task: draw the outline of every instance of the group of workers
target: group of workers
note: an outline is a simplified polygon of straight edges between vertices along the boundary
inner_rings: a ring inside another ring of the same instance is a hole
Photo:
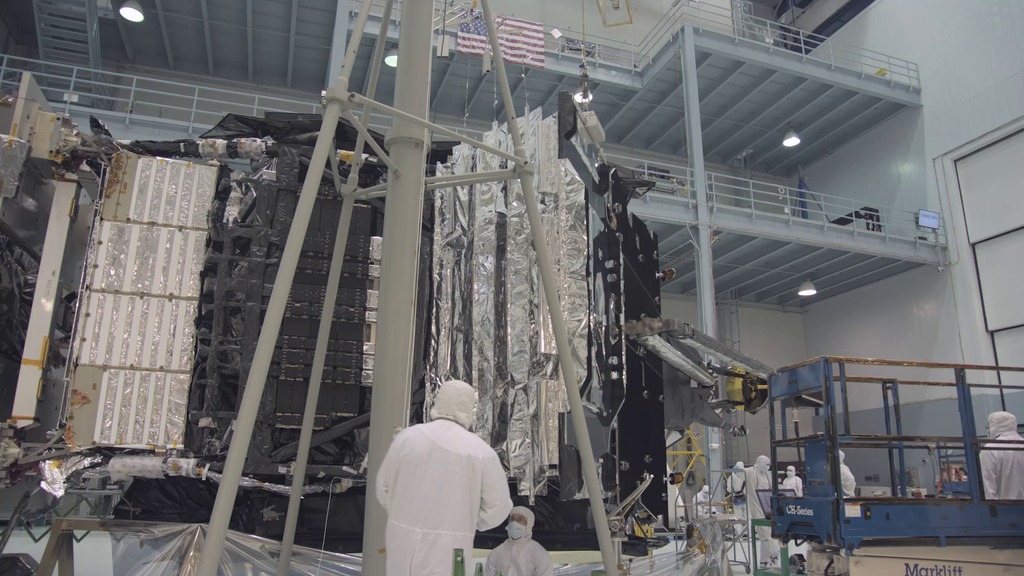
[[[554,567],[548,552],[531,537],[536,517],[527,507],[512,505],[506,474],[495,451],[472,432],[478,395],[468,383],[452,380],[441,385],[430,413],[430,422],[409,427],[396,435],[376,477],[376,498],[389,514],[386,530],[386,563],[388,576],[446,576],[452,573],[455,550],[462,550],[466,559],[471,558],[475,532],[493,529],[507,519],[508,539],[491,553],[486,562],[486,576],[550,576]],[[1014,450],[1012,445],[987,444],[980,457],[985,493],[987,499],[1024,499],[1024,450]],[[738,515],[755,519],[766,518],[757,491],[772,489],[771,460],[762,454],[750,468],[737,461],[725,485]],[[1007,412],[994,412],[988,418],[989,440],[1020,441],[1015,417]],[[779,545],[767,526],[756,529],[762,563],[773,564],[778,561]],[[845,452],[839,451],[840,480],[844,497],[855,497],[856,479],[845,461]],[[793,466],[788,466],[780,488],[793,490],[798,497],[804,496],[803,482]],[[713,514],[710,488],[705,484],[693,499],[699,514]]]
[[[376,477],[376,496],[388,515],[385,541],[386,573],[390,576],[450,576],[453,572],[455,550],[462,550],[467,563],[472,557],[475,532],[495,528],[507,519],[508,539],[488,556],[485,572],[487,576],[551,576],[554,565],[547,551],[531,537],[535,516],[527,507],[512,505],[506,474],[495,451],[471,431],[478,399],[476,391],[466,382],[452,380],[441,385],[430,413],[430,422],[409,427],[396,434]]]

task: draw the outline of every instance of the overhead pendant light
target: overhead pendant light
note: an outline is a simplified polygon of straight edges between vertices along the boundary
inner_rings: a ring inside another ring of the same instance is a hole
[[[809,280],[805,280],[799,287],[798,291],[798,295],[804,297],[816,295],[817,291],[813,283]]]
[[[581,64],[580,81],[579,88],[573,96],[574,100],[577,104],[589,104],[593,99],[593,94],[589,88],[589,73],[586,63]]]
[[[121,5],[119,9],[119,14],[128,21],[137,23],[144,21],[145,17],[141,6],[137,0],[125,0]]]
[[[798,134],[791,128],[785,134],[783,142],[783,146],[788,147],[794,147],[800,144],[801,140]]]
[[[384,63],[390,67],[394,68],[397,67],[398,61],[398,48],[396,47],[388,50],[384,58]]]

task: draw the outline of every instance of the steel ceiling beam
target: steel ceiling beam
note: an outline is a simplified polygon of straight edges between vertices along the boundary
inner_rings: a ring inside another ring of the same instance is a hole
[[[453,56],[440,79],[431,96],[430,100],[431,104],[431,108],[434,108],[437,97],[442,93],[445,84],[456,64],[455,60],[456,56]]]
[[[288,86],[292,86],[293,82],[294,57],[297,22],[298,6],[298,0],[292,0],[290,18],[291,16],[290,26],[286,82]]]
[[[749,101],[751,97],[757,94],[761,87],[765,85],[780,73],[777,71],[773,71],[734,103],[712,120],[712,122],[705,126],[702,131],[706,133],[719,122],[725,118],[740,106]]]
[[[246,0],[246,20],[247,48],[248,59],[247,61],[248,79],[251,83],[253,80],[253,69],[254,65],[253,50],[253,15],[252,0]]]
[[[214,75],[214,64],[211,37],[210,28],[210,23],[208,13],[208,4],[207,0],[201,0],[201,10],[203,21],[203,25],[205,41],[206,57],[207,55],[208,72],[210,75]],[[119,23],[122,19],[118,19]]]
[[[619,139],[620,144],[625,144],[643,127],[651,120],[664,105],[678,94],[683,88],[683,84],[679,83],[662,98],[660,102],[654,106],[648,114],[643,118],[623,137]],[[681,118],[685,113],[680,113]]]
[[[782,245],[769,251],[761,256],[757,257],[750,261],[742,264],[728,264],[731,266],[735,266],[736,268],[720,275],[716,275],[716,289],[721,292],[732,289],[732,287],[728,288],[721,288],[723,281],[742,272],[746,269],[753,268],[792,246],[792,244],[783,243]]]
[[[155,0],[155,4],[157,9],[157,14],[159,25],[161,32],[168,66],[171,70],[175,70],[174,58],[170,42],[170,38],[167,31],[166,21],[161,0]]]
[[[772,154],[778,149],[784,147],[782,143],[784,133],[783,130],[793,124],[793,120],[801,114],[807,109],[832,92],[835,87],[828,87],[827,89],[802,106],[795,112],[770,130],[766,132],[751,145],[750,148],[756,150],[757,146],[767,138],[775,135],[777,139],[776,145],[768,152],[760,157],[765,159]],[[855,93],[851,98],[846,100],[806,126],[796,124],[793,129],[798,129],[802,132],[809,130],[814,126],[857,97]]]
[[[85,4],[85,21],[87,30],[88,52],[89,66],[95,70],[101,69],[102,65],[100,39],[98,25],[98,8],[95,1],[87,1]]]
[[[657,77],[667,68],[669,64],[677,61],[675,54],[676,50],[673,47],[674,41],[671,41],[659,56],[643,75],[644,81],[641,86],[625,105],[620,108],[608,122],[604,123],[604,128],[606,132],[610,132],[611,127],[620,119],[625,111],[632,109],[634,105],[644,93],[649,81]]]
[[[524,67],[524,70],[520,78],[520,80],[512,91],[511,95],[514,101],[519,92],[528,80],[528,75],[533,68]],[[503,109],[501,113],[498,117],[498,122],[502,122],[507,116],[507,110]]]
[[[815,283],[816,290],[818,287],[817,283],[821,282],[839,275],[848,273],[854,269],[860,268],[865,265],[880,260],[885,260],[880,257],[869,257],[868,259],[837,270],[810,280]],[[785,290],[766,298],[769,300],[782,297],[790,290]]]
[[[849,265],[843,264],[837,272],[832,272],[822,276],[815,275],[816,271],[831,265],[835,265],[840,262],[848,259],[852,257],[862,257],[862,254],[850,252],[830,261],[810,269],[803,273],[794,275],[800,283],[805,279],[813,282],[827,278],[837,273],[841,273],[858,266],[864,263],[879,258],[877,257],[870,257],[866,260]],[[791,290],[793,286],[788,286],[782,290],[770,294],[772,295],[765,297],[759,297],[759,300],[764,301],[772,300],[780,297]],[[781,284],[793,284],[793,276]],[[762,294],[768,289],[761,289],[757,294]]]
[[[755,149],[762,141],[773,135],[777,136],[777,141],[776,145],[760,157],[765,160],[779,149],[784,147],[782,143],[783,130],[792,124],[794,118],[795,118],[805,110],[830,93],[836,87],[830,87],[804,106],[803,106],[795,113],[791,115],[784,121],[780,123],[771,130],[762,135],[751,147]],[[815,126],[833,114],[838,110],[844,107],[859,96],[859,94],[855,94],[833,108],[820,117],[808,124],[803,126],[797,124],[792,128],[801,132],[808,132]]]
[[[481,92],[483,87],[486,83],[491,74],[486,75],[482,74],[479,82],[474,89],[471,97],[466,105],[466,111],[471,110],[477,98]]]
[[[747,129],[752,128],[761,129],[756,126],[757,122],[770,115],[774,110],[785,102],[786,98],[779,98],[776,102],[758,114],[748,122],[744,122],[745,126],[734,133],[730,136],[719,143],[706,152],[705,157],[710,158],[719,150],[727,144],[731,142],[744,133]],[[786,94],[790,94],[801,87],[809,81],[805,78],[799,78],[797,82],[785,91]],[[743,148],[748,148],[748,146],[743,146]],[[733,156],[727,156],[728,159]]]
[[[785,264],[785,266],[789,267],[804,261],[809,260],[829,250],[825,248],[818,248],[813,250],[809,253],[799,257]],[[739,289],[755,282],[761,279],[760,275],[742,282],[729,288],[734,292]],[[784,273],[789,274],[789,272],[784,271],[780,268],[779,270],[770,272],[768,273]]]
[[[689,233],[684,225],[682,230],[674,233],[663,241],[659,241],[659,252],[662,245],[670,245],[676,242],[678,242],[679,238],[690,237]],[[686,246],[685,242],[684,244],[680,244],[663,253],[659,253],[659,259],[667,256]]]
[[[542,110],[548,107],[552,99],[556,97],[561,90],[565,82],[565,78],[560,79],[553,91],[548,95],[544,102],[542,106]]]
[[[735,67],[731,72],[727,73],[723,79],[707,94],[700,100],[701,109],[703,110],[703,105],[712,98],[723,88],[739,73],[748,65],[742,61],[739,66]],[[666,130],[653,142],[646,145],[646,148],[651,149],[655,148],[684,121],[684,117],[681,116],[670,128]],[[685,148],[685,138],[683,138],[684,143]]]
[[[804,147],[794,155],[787,159],[779,162],[771,171],[772,172],[788,164],[796,163],[797,159],[805,156],[811,151],[821,147],[832,137],[841,130],[870,112],[874,110],[888,101],[879,98],[878,100],[859,113],[855,114],[844,120],[837,126],[824,135],[814,138],[814,143]],[[762,160],[767,164],[768,155]]]
[[[742,250],[752,246],[760,242],[765,239],[751,236],[749,240],[732,248],[720,258],[712,257],[712,267],[721,266],[737,266],[731,260],[743,256]],[[678,275],[665,286],[675,283],[679,283],[684,281],[687,286],[696,279],[696,268],[684,275]],[[716,271],[715,273],[716,292],[722,292],[717,288],[718,276]],[[695,283],[693,289],[697,288]],[[688,289],[682,292],[688,292]],[[735,237],[743,237],[739,235]]]
[[[115,19],[121,39],[125,49],[126,55],[130,63],[135,64],[135,59],[134,50],[128,38],[126,29],[124,23],[124,19],[120,17],[115,17]]]
[[[832,291],[841,286],[843,286],[863,280],[868,277],[880,274],[885,271],[898,266],[910,264],[916,267],[921,264],[900,260],[896,260],[876,269],[830,285],[826,287],[818,289],[818,294],[825,292]],[[854,286],[852,289],[884,279],[890,276],[883,276],[883,277],[864,282],[858,286]],[[802,299],[798,297],[786,301],[784,306],[794,301]],[[809,300],[809,302],[815,302],[820,300],[816,295]]]
[[[683,83],[680,81],[671,92],[664,97],[658,104],[654,105],[650,112],[643,118],[627,133],[625,137],[618,139],[618,142],[624,144],[662,108],[671,99],[684,88]],[[712,59],[713,55],[708,52],[697,64],[696,69],[697,73]],[[681,118],[685,116],[685,112],[679,115]]]

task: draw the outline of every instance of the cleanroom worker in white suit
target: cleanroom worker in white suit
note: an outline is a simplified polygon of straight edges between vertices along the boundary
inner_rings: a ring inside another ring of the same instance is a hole
[[[430,411],[431,422],[412,426],[398,433],[386,454],[376,479],[377,498],[388,514],[386,533],[386,572],[388,576],[451,576],[453,567],[453,550],[460,549],[471,559],[475,532],[495,528],[506,519],[512,507],[506,474],[494,450],[469,430],[474,421],[477,393],[468,383],[453,380],[443,384]]]
[[[1022,446],[1005,445],[1006,449],[1000,450],[1000,444],[986,444],[980,454],[980,460],[984,491],[986,499],[1011,500],[1024,500],[1024,450]],[[988,418],[988,437],[992,439],[1018,441],[1024,440],[1017,432],[1017,421],[1015,416],[1008,412],[998,411],[990,414]]]
[[[701,489],[693,498],[693,503],[695,506],[695,513],[698,517],[712,515],[712,510],[709,504],[710,500],[710,487],[707,485],[703,485]]]
[[[512,508],[506,531],[510,538],[491,552],[486,561],[486,576],[553,576],[553,562],[547,550],[541,545],[532,539],[532,533],[535,522],[535,514],[528,508],[520,505]]]
[[[801,478],[796,475],[796,471],[794,466],[787,466],[786,477],[783,481],[782,486],[783,489],[793,489],[797,497],[803,497],[803,483]]]
[[[757,490],[772,490],[772,482],[770,466],[771,462],[767,456],[763,455],[757,457],[753,468],[746,468],[747,505],[751,519],[762,519],[766,517],[757,494]],[[778,560],[779,552],[779,545],[777,541],[771,538],[771,527],[758,527],[755,532],[759,543],[759,560],[761,564],[771,565]]]
[[[856,494],[856,479],[851,470],[845,463],[845,453],[841,449],[839,452],[841,480],[844,498],[853,498]]]

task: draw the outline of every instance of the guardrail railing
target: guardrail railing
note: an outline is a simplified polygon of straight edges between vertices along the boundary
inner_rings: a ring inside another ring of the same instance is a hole
[[[135,116],[168,120],[186,126],[190,134],[212,127],[226,114],[233,113],[260,116],[267,112],[320,113],[319,98],[311,95],[308,99],[289,98],[224,89],[121,73],[94,70],[75,66],[4,55],[0,61],[0,91],[16,93],[23,72],[31,72],[38,82],[43,93],[54,106],[67,112],[74,105],[85,106],[125,114],[126,125]]]
[[[69,111],[73,105],[117,112],[129,125],[134,117],[170,121],[193,134],[201,133],[218,122],[227,112],[259,116],[267,112],[319,113],[319,97],[298,99],[241,92],[122,73],[108,72],[5,55],[0,58],[0,93],[17,93],[22,72],[31,72],[54,108]],[[945,246],[945,222],[934,232],[917,227],[917,212],[881,206],[814,191],[804,191],[775,183],[753,180],[710,171],[706,175],[713,209],[748,213],[753,217],[768,217],[819,223],[824,227],[843,228],[857,234],[872,234]],[[693,205],[696,201],[693,171],[686,166],[609,152],[606,157],[617,164],[636,170],[640,176],[655,182],[655,191],[683,198]]]
[[[819,224],[824,229],[838,229],[850,231],[854,235],[864,234],[942,246],[946,245],[946,225],[942,219],[937,231],[918,226],[918,212],[886,206],[881,206],[869,201],[859,200],[712,172],[707,172],[710,201],[715,209],[749,214],[753,218],[766,217]]]
[[[585,50],[588,63],[596,67],[607,65],[641,72],[686,24],[732,36],[739,40],[765,47],[768,51],[783,51],[803,60],[811,60],[856,72],[862,75],[920,90],[920,78],[918,66],[913,62],[869,49],[835,41],[827,37],[745,13],[737,13],[729,8],[706,2],[683,2],[669,10],[659,22],[637,45],[592,34],[583,35],[571,30],[561,30],[562,36],[557,39],[545,33],[545,51],[554,57],[581,60]],[[457,33],[459,19],[453,15],[460,9],[471,6],[471,2],[453,8],[442,0],[435,0],[439,7],[435,27],[445,23],[453,35]],[[374,3],[371,13],[379,15],[384,3],[379,0],[366,0]],[[447,18],[440,18],[445,6],[448,6]]]

